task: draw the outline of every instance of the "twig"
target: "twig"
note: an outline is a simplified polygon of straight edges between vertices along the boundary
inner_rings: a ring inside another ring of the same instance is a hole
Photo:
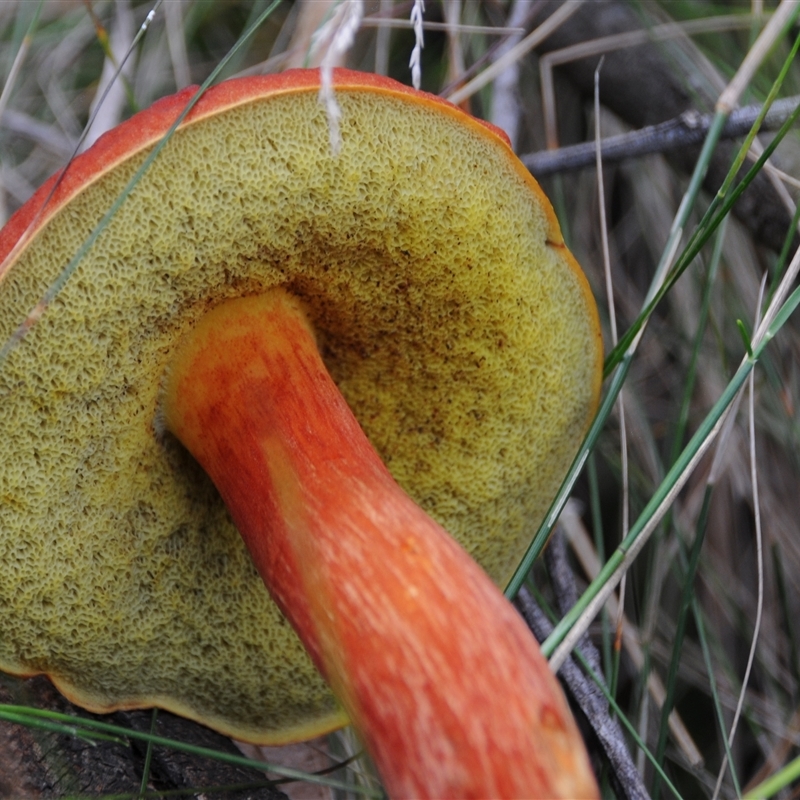
[[[624,134],[605,138],[600,143],[603,162],[607,164],[634,157],[700,144],[704,139],[714,118],[714,114],[700,114],[695,111],[688,111],[671,120]],[[578,169],[594,165],[596,156],[596,145],[593,141],[549,151],[542,151],[521,156],[522,163],[537,177]],[[763,107],[759,104],[739,108],[733,112],[723,130],[721,138],[728,139],[745,135],[751,128]],[[783,124],[800,102],[800,94],[774,102],[763,122],[761,131],[775,130]]]
[[[679,23],[671,22],[646,29],[632,30],[577,43],[542,55],[539,61],[540,77],[542,93],[544,124],[548,149],[555,149],[558,144],[556,124],[556,107],[553,74],[553,67],[582,59],[648,43],[652,41],[662,41],[698,33],[734,29],[749,26],[752,22],[750,15],[723,15]]]
[[[561,667],[559,675],[564,681],[589,722],[628,800],[647,800],[648,795],[629,753],[618,721],[610,716],[608,704],[601,690],[584,675],[571,656]],[[552,631],[552,625],[526,588],[522,588],[515,602],[518,609],[536,637],[541,641]],[[595,659],[599,661],[599,655],[592,645]]]
[[[554,533],[544,554],[545,563],[555,595],[559,613],[563,616],[578,602],[578,592],[573,569],[569,562],[567,537],[563,528],[560,524]],[[584,657],[591,667],[599,676],[603,675],[602,665],[599,653],[586,632],[578,643],[578,647],[582,652]]]
[[[560,518],[561,527],[582,569],[589,580],[593,580],[600,571],[601,564],[588,533],[584,527],[574,501],[570,500]],[[700,768],[703,763],[703,757],[678,713],[674,709],[669,716],[670,732],[691,768]],[[636,628],[625,616],[623,610],[623,644],[634,668],[639,671],[644,668],[645,656],[640,644],[640,637]],[[647,687],[653,701],[658,709],[662,709],[666,694],[665,687],[657,674],[651,670],[647,677]],[[610,617],[616,618],[620,612],[619,604],[616,596],[613,592],[608,598],[606,608]]]

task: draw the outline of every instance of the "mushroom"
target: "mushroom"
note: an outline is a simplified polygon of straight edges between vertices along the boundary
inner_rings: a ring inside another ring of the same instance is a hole
[[[533,638],[499,591],[535,531],[597,405],[602,349],[596,309],[584,275],[565,247],[551,206],[499,131],[440,99],[373,76],[338,69],[333,77],[342,113],[342,151],[331,153],[317,70],[295,70],[275,76],[232,80],[207,91],[126,199],[64,286],[0,369],[0,427],[8,455],[0,469],[0,629],[0,669],[20,675],[46,673],[69,699],[95,712],[158,705],[254,743],[283,743],[355,722],[392,796],[589,796],[597,791],[568,707]],[[191,88],[159,102],[113,130],[36,193],[0,233],[0,342],[11,338],[196,91]]]

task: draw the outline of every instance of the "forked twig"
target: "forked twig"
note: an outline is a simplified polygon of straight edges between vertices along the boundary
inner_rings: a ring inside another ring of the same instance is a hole
[[[714,115],[688,111],[673,119],[626,133],[601,139],[600,145],[603,162],[607,164],[658,152],[664,152],[702,143],[711,126]],[[526,167],[538,178],[591,166],[595,163],[596,143],[592,141],[553,150],[545,150],[519,156]],[[736,138],[744,135],[750,130],[762,109],[761,103],[736,109],[731,115],[720,137],[726,139]],[[800,102],[800,94],[774,102],[761,125],[761,130],[768,131],[777,129],[785,122]]]

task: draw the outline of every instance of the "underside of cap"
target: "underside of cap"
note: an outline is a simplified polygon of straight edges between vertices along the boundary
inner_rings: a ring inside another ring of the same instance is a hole
[[[209,309],[226,299],[282,285],[305,303],[327,366],[365,431],[398,482],[479,561],[499,585],[506,581],[540,522],[596,406],[602,357],[597,316],[584,277],[563,245],[548,203],[499,137],[428,97],[387,90],[340,88],[342,151],[335,157],[330,150],[326,116],[312,85],[225,104],[174,134],[57,297],[0,370],[0,428],[9,456],[0,468],[0,560],[7,574],[0,587],[0,668],[20,674],[49,673],[68,697],[95,710],[158,704],[255,743],[300,739],[343,723],[336,703],[263,586],[213,485],[176,441],[157,430],[160,383],[176,342]],[[8,267],[0,284],[0,342],[8,339],[73,256],[146,157],[147,149],[135,148],[104,170],[38,229]]]

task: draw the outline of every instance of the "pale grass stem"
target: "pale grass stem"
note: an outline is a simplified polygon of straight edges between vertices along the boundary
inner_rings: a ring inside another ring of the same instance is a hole
[[[736,107],[742,94],[751,83],[754,76],[765,58],[783,32],[792,22],[796,17],[800,9],[796,0],[781,0],[781,2],[748,52],[734,77],[729,83],[718,99],[716,106],[716,111],[728,114]]]
[[[27,243],[30,231],[35,230],[51,199],[75,157],[80,151],[94,124],[96,118],[125,66],[128,59],[151,24],[163,0],[156,0],[121,59],[93,106],[92,112],[64,169],[26,231],[19,239],[0,265],[0,275],[4,272],[6,265],[11,263]],[[37,323],[50,301],[49,295],[45,295],[33,309],[8,342],[0,348],[0,365],[4,361],[7,354],[26,334],[29,329]]]
[[[524,29],[512,24],[495,27],[484,25],[466,24],[459,22],[453,25],[446,22],[431,21],[422,19],[422,31],[454,31],[460,34],[479,34],[497,37],[512,36],[524,33]],[[377,28],[379,32],[388,29],[414,30],[415,23],[410,19],[403,19],[384,16],[382,15],[389,12],[380,11],[377,15],[364,16],[361,28]]]
[[[390,42],[391,28],[389,23],[394,22],[391,18],[392,8],[392,0],[380,0],[378,27],[375,43],[375,56],[374,65],[375,73],[381,75],[387,75],[389,70],[389,63],[390,55],[389,46]],[[366,18],[362,21],[362,25],[366,25]]]
[[[750,468],[755,526],[757,565],[757,607],[753,635],[742,685],[728,739],[728,748],[732,747],[744,702],[750,675],[755,657],[756,647],[762,620],[764,587],[762,533],[760,507],[758,489],[758,477],[755,434],[754,387],[754,371],[751,371],[748,381],[748,419]],[[754,329],[759,326],[762,305],[768,275],[765,272],[761,282],[756,311]],[[728,752],[726,752],[720,768],[712,800],[718,797],[729,760]]]
[[[491,121],[507,133],[512,149],[517,152],[518,140],[522,108],[518,98],[520,67],[515,61],[497,75],[494,83],[491,110]],[[530,6],[525,0],[514,0],[506,22],[511,26],[522,25],[528,17]],[[494,60],[499,60],[503,55],[521,41],[525,28],[519,27],[509,33],[508,38],[499,46]]]
[[[173,0],[165,5],[165,25],[168,47],[175,85],[178,91],[191,83],[191,72],[183,27],[183,2]]]
[[[415,44],[409,61],[412,77],[412,84],[415,89],[419,89],[421,85],[421,64],[422,50],[424,46],[423,17],[425,9],[424,0],[414,0],[411,12],[410,19],[413,27],[415,38]]]
[[[567,0],[538,27],[479,74],[463,86],[445,96],[448,100],[457,105],[470,97],[492,81],[508,67],[516,62],[541,43],[578,10],[584,0]]]
[[[32,18],[17,50],[6,80],[0,93],[0,119],[2,119],[10,98],[31,45],[33,34],[38,23],[44,0],[39,0]],[[5,202],[6,196],[3,176],[0,172],[0,225],[4,225],[8,215]]]
[[[26,57],[30,48],[33,33],[36,27],[41,9],[43,0],[40,0],[33,18],[26,33],[23,38],[13,60],[9,73],[2,90],[0,93],[0,118],[7,106],[12,92],[18,78]]]
[[[106,55],[94,99],[90,107],[90,116],[91,122],[84,131],[80,150],[86,150],[104,133],[119,124],[128,102],[128,93],[125,85],[132,77],[136,68],[137,53],[131,43],[134,37],[134,19],[129,0],[120,0],[115,5],[115,18],[109,34],[105,34],[101,27],[98,31],[98,38],[102,35],[105,42]]]
[[[461,0],[446,0],[443,5],[448,43],[448,83],[459,81],[460,76],[464,74],[465,68],[464,52],[461,42],[459,27],[461,16]]]
[[[599,91],[600,75],[604,58],[601,59],[594,73],[594,102],[596,166],[600,230],[603,262],[612,344],[616,347],[618,340],[614,292],[611,269],[608,230],[606,216],[604,181],[602,169],[600,95]],[[629,526],[629,486],[627,437],[624,404],[624,389],[618,395],[618,408],[620,427],[621,480],[622,486],[622,519],[621,542],[626,538]],[[616,626],[615,649],[618,653],[622,632],[622,611],[624,607],[626,576],[623,576],[620,586],[620,604],[615,622]]]
[[[314,35],[311,44],[311,57],[322,53],[320,66],[321,72],[321,84],[319,94],[320,103],[324,105],[327,112],[331,150],[337,155],[341,147],[341,133],[340,128],[341,110],[335,97],[333,86],[333,68],[341,62],[344,56],[352,46],[363,16],[363,0],[342,0],[335,8],[330,17]]]

